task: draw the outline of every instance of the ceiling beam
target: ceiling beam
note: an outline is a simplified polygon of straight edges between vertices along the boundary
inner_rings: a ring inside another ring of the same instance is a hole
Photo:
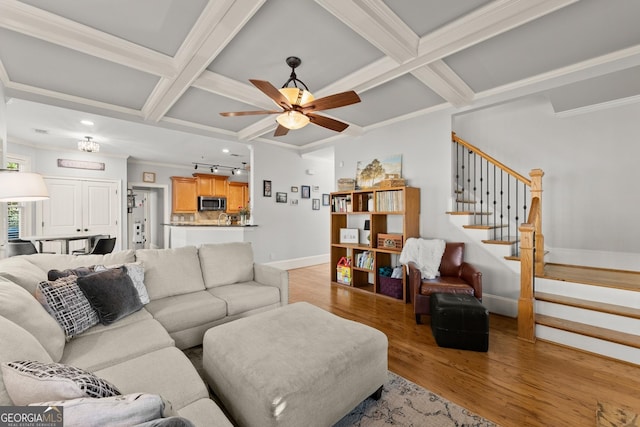
[[[148,120],[155,121],[160,120],[222,50],[242,28],[262,5],[267,0],[210,0],[205,9],[187,38],[176,54],[176,61],[180,70],[176,78],[167,78],[161,79],[156,88],[143,107],[143,114]]]
[[[68,19],[18,1],[0,0],[0,27],[86,54],[154,75],[170,78],[176,76],[176,70],[171,57]]]

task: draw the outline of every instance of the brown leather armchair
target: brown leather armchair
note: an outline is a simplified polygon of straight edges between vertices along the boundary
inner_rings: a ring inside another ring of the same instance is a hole
[[[409,281],[416,322],[421,324],[421,314],[430,314],[430,295],[436,293],[459,293],[472,295],[482,301],[482,273],[470,264],[463,261],[465,244],[461,242],[447,242],[445,248],[439,268],[440,276],[433,279],[421,279],[421,273],[415,264],[409,262]]]

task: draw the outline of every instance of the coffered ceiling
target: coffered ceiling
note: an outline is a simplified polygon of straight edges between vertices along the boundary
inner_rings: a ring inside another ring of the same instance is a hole
[[[244,156],[247,144],[274,144],[305,152],[339,142],[343,135],[358,136],[371,129],[413,116],[447,108],[463,111],[539,92],[547,93],[556,111],[565,113],[589,106],[636,97],[640,92],[640,0],[351,0],[23,0],[0,0],[0,78],[13,101],[8,107],[9,138],[62,147],[89,132],[75,123],[88,115],[109,123],[95,139],[103,138],[105,150],[143,160],[170,163],[204,160],[214,162],[220,147],[230,145]],[[274,138],[275,116],[221,117],[218,112],[275,108],[273,102],[247,81],[251,79],[269,80],[276,88],[283,85],[291,72],[284,60],[293,54],[303,60],[296,74],[317,98],[341,91],[356,90],[363,102],[322,113],[351,125],[342,135],[314,125]],[[45,126],[48,134],[36,134],[34,130]]]

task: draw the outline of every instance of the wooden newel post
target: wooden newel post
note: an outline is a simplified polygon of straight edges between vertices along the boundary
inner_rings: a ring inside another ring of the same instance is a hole
[[[521,288],[518,303],[518,338],[530,342],[535,342],[535,323],[533,285],[534,275],[533,276],[534,254],[534,225],[526,223],[522,223],[519,228],[520,234],[520,262],[521,266],[520,283]]]
[[[541,275],[544,271],[544,238],[542,230],[542,177],[544,176],[544,172],[540,169],[534,169],[530,171],[531,183],[531,196],[532,204],[531,208],[534,209],[533,199],[538,199],[537,206],[537,211],[534,217],[535,219],[532,225],[534,226],[535,232],[535,260],[534,258],[536,275]]]

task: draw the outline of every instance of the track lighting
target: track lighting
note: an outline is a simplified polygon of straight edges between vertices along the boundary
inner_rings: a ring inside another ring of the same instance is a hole
[[[211,173],[218,173],[221,169],[225,171],[225,169],[229,171],[231,175],[238,175],[242,174],[242,170],[245,169],[246,171],[246,162],[242,162],[243,166],[241,168],[234,166],[228,166],[213,164],[198,162],[191,162],[194,166],[194,170],[198,170],[199,166],[210,170]]]

